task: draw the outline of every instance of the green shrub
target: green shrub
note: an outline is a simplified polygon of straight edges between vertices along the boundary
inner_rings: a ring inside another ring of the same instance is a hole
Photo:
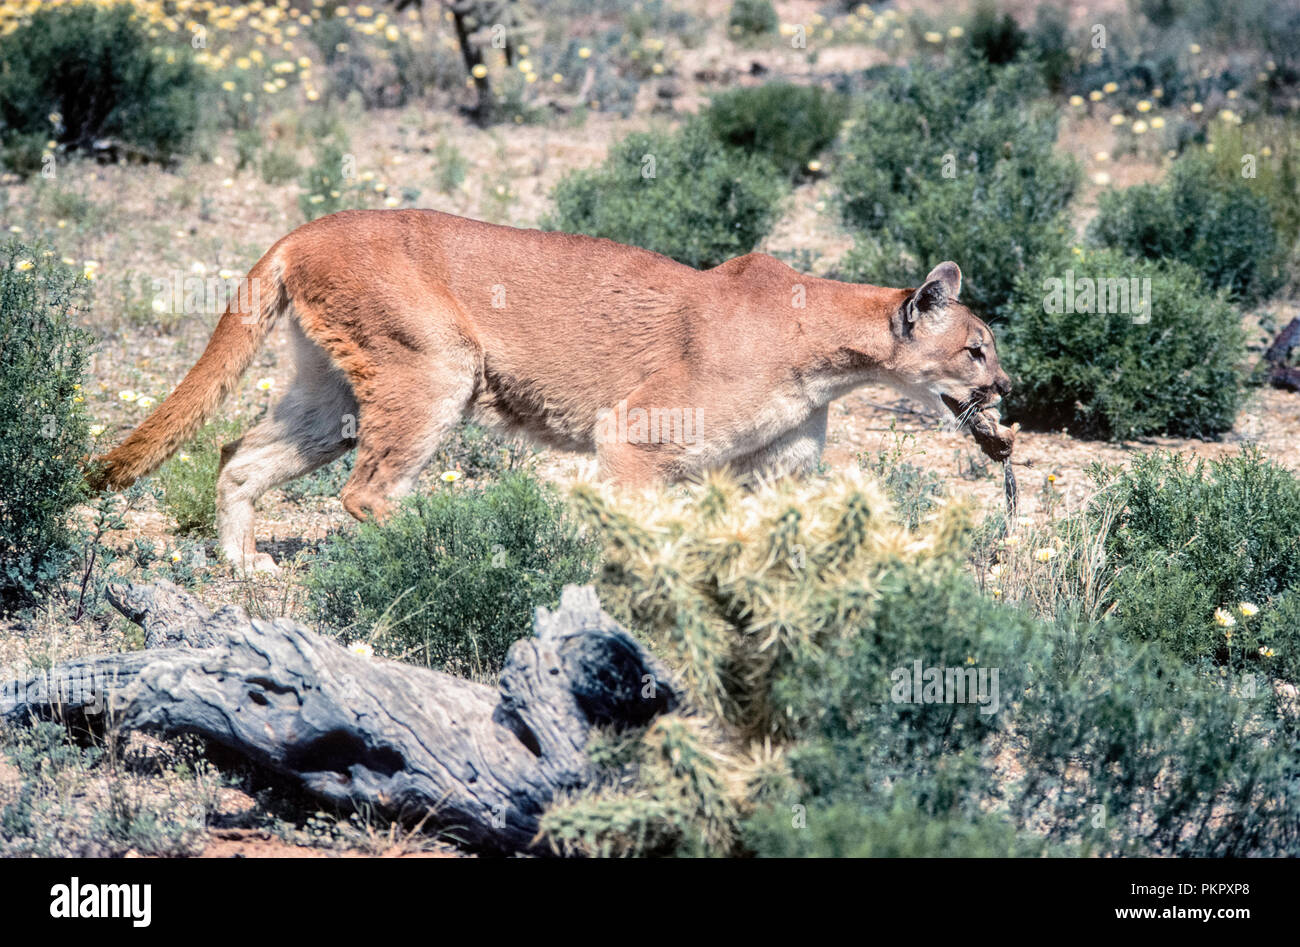
[[[240,422],[225,420],[210,423],[201,430],[175,455],[160,468],[157,475],[161,486],[164,509],[175,519],[179,533],[209,537],[216,536],[216,486],[222,446],[238,437],[242,426]]]
[[[1209,129],[1209,138],[1215,170],[1222,179],[1244,182],[1269,207],[1282,259],[1290,254],[1293,262],[1295,249],[1300,237],[1300,126],[1292,119],[1261,119],[1247,126],[1225,121],[1214,122]],[[1254,162],[1253,176],[1243,176],[1245,155]]]
[[[477,478],[498,476],[527,464],[534,451],[528,443],[502,433],[498,430],[464,420],[440,445],[429,465],[431,469],[443,471],[456,471],[468,477]]]
[[[436,178],[439,191],[445,194],[451,194],[460,188],[464,182],[469,168],[469,163],[460,150],[451,142],[444,138],[439,140],[434,150],[434,157],[436,168]]]
[[[1117,575],[1112,588],[1116,619],[1125,633],[1138,640],[1154,640],[1181,659],[1201,668],[1219,664],[1237,672],[1253,670],[1294,682],[1300,681],[1300,518],[1300,478],[1249,447],[1238,454],[1208,463],[1162,453],[1138,457],[1128,469],[1096,472],[1105,500],[1119,511],[1105,541]],[[1244,614],[1241,603],[1256,607],[1259,614]]]
[[[55,580],[70,559],[76,539],[68,516],[85,495],[81,466],[89,451],[88,423],[82,408],[80,390],[88,360],[89,336],[76,325],[74,313],[83,300],[83,287],[71,271],[45,257],[41,251],[12,240],[0,249],[0,603],[33,598],[43,586]]]
[[[779,19],[771,0],[734,0],[728,18],[728,26],[732,35],[746,38],[764,36],[775,32],[779,25]]]
[[[332,140],[324,140],[317,145],[313,166],[304,171],[300,181],[299,206],[305,218],[309,221],[346,209],[356,209],[368,206],[372,193],[358,177],[354,156],[346,151],[346,145]]]
[[[553,194],[557,211],[543,222],[544,228],[591,235],[649,249],[698,268],[709,268],[752,250],[774,224],[780,200],[786,192],[779,170],[762,158],[751,156],[716,141],[704,126],[694,122],[677,134],[634,133],[615,146],[606,162],[598,168],[573,172],[560,181]]]
[[[283,146],[277,146],[269,149],[261,156],[260,169],[263,180],[267,183],[273,185],[289,181],[299,176],[302,170],[291,148]]]
[[[523,473],[512,473],[481,489],[463,490],[448,485],[431,494],[419,494],[382,525],[362,523],[355,532],[334,536],[324,545],[307,581],[315,620],[347,641],[370,641],[379,653],[482,678],[499,671],[510,643],[530,633],[533,610],[538,605],[555,606],[564,584],[586,582],[592,575],[593,552],[550,489]]]
[[[687,700],[687,713],[662,716],[645,729],[599,745],[601,778],[593,788],[551,807],[542,829],[562,850],[605,854],[653,851],[787,855],[1032,855],[1280,855],[1300,852],[1300,786],[1295,782],[1296,721],[1264,686],[1248,700],[1235,680],[1198,675],[1162,650],[1074,616],[1066,607],[1050,622],[982,595],[963,565],[969,535],[959,512],[949,506],[914,532],[890,522],[878,492],[857,474],[825,482],[781,485],[744,493],[722,479],[659,497],[620,497],[583,486],[575,492],[575,504],[605,545],[601,601],[662,654]],[[984,700],[928,700],[906,692],[919,663],[921,670],[984,673]]]
[[[976,813],[967,818],[938,819],[913,797],[901,789],[896,797],[873,807],[844,803],[815,803],[800,810],[789,807],[763,807],[743,825],[745,849],[760,857],[847,858],[981,858],[1040,857],[1047,846],[1042,840],[1018,832],[1013,824],[1001,816]]]
[[[1222,0],[1138,0],[1135,6],[1150,23],[1162,32],[1171,32],[1176,26],[1204,42],[1208,41],[1229,49],[1254,49],[1266,51],[1280,63],[1295,63],[1300,49],[1300,9],[1289,3],[1278,3],[1273,0],[1236,0],[1230,3]]]
[[[1041,259],[1021,277],[1005,314],[1009,322],[1000,332],[999,351],[1015,386],[1006,402],[1008,415],[1047,427],[1067,427],[1074,434],[1116,439],[1163,433],[1192,437],[1211,437],[1231,428],[1243,396],[1245,347],[1239,312],[1221,296],[1213,292],[1184,264],[1135,259],[1114,251],[1082,252]],[[1149,312],[1132,300],[1148,298],[1144,285],[1149,280]],[[1111,291],[1117,288],[1129,290],[1127,305]],[[1085,288],[1090,284],[1096,289],[1089,300]],[[1070,286],[1076,311],[1070,312]],[[1103,312],[1103,293],[1111,311]]]
[[[24,137],[42,136],[73,148],[88,148],[99,138],[117,139],[135,151],[165,162],[184,150],[199,121],[199,95],[205,84],[201,73],[186,53],[163,53],[129,5],[105,7],[86,5],[39,8],[15,30],[0,39],[0,123],[0,137],[8,147]]]
[[[532,456],[532,449],[528,444],[508,437],[491,428],[464,420],[439,446],[427,469],[436,472],[453,471],[474,480],[501,476],[505,472],[525,468]],[[297,502],[309,497],[338,497],[353,471],[355,455],[350,452],[300,479],[285,484],[282,488],[287,499]]]
[[[884,489],[893,504],[897,518],[910,529],[916,529],[924,517],[935,509],[945,493],[943,477],[912,462],[909,457],[925,453],[915,447],[915,435],[896,432],[891,421],[894,443],[875,452],[865,452],[858,455],[859,466],[871,474]]]
[[[800,718],[789,759],[799,790],[787,799],[807,805],[810,827],[821,809],[857,808],[873,837],[838,842],[903,855],[931,854],[942,837],[961,855],[1030,854],[1046,847],[1081,854],[1237,854],[1294,851],[1300,837],[1293,820],[1300,807],[1287,756],[1296,746],[1294,729],[1276,718],[1267,699],[1250,704],[1215,681],[1203,682],[1158,651],[1147,651],[1065,618],[1048,624],[979,596],[968,578],[943,569],[887,570],[879,584],[880,603],[861,629],[837,636],[822,656],[809,654],[780,677],[777,692]],[[910,669],[918,659],[924,668],[979,667],[999,670],[997,711],[985,716],[969,703],[896,704],[889,695],[891,669]],[[1013,756],[1020,778],[1010,782],[999,773],[997,754]],[[794,832],[765,840],[769,851],[784,853]],[[901,819],[893,831],[882,828],[893,813]]]
[[[962,299],[983,314],[996,314],[1006,303],[1018,274],[1038,255],[1058,252],[1066,245],[1066,208],[1079,178],[1075,163],[1055,154],[1056,117],[1054,111],[1032,101],[1043,86],[1034,66],[1021,64],[995,69],[985,64],[962,61],[942,70],[920,67],[896,71],[867,96],[853,118],[838,167],[837,182],[844,221],[856,236],[856,245],[842,264],[852,279],[887,285],[911,285],[938,260],[957,260],[963,271]]]
[[[711,133],[723,143],[766,158],[793,178],[798,178],[806,172],[808,163],[834,140],[847,113],[847,99],[842,95],[819,88],[772,81],[759,87],[730,90],[715,97],[702,117]]]
[[[358,99],[365,108],[400,108],[432,91],[456,89],[465,79],[465,68],[456,49],[427,37],[423,43],[414,43],[404,28],[393,41],[380,32],[368,35],[356,29],[349,16],[340,14],[336,6],[326,6],[304,31],[324,59],[329,97],[336,100]]]
[[[1098,213],[1089,228],[1090,241],[1142,258],[1179,260],[1193,267],[1212,288],[1225,288],[1233,298],[1251,302],[1267,296],[1279,285],[1279,245],[1267,200],[1253,193],[1245,180],[1218,175],[1208,159],[1188,155],[1175,163],[1164,181],[1101,194]]]
[[[993,0],[982,0],[977,5],[965,29],[965,41],[968,54],[974,58],[993,65],[1007,65],[1023,59],[1036,64],[1049,90],[1058,93],[1075,65],[1077,45],[1071,42],[1068,13],[1064,8],[1051,5],[1038,6],[1033,25],[1026,31],[1011,14],[1001,10]]]
[[[967,44],[972,54],[993,65],[1006,65],[1016,60],[1029,44],[1028,36],[1011,13],[1002,11],[1000,17],[998,5],[992,0],[981,0],[976,6],[966,30]]]

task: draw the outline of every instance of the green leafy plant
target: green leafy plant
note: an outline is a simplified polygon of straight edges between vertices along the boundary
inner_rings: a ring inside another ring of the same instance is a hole
[[[0,118],[0,139],[7,148],[29,148],[32,141],[50,139],[68,147],[86,149],[101,138],[115,139],[135,154],[167,162],[185,149],[197,125],[204,78],[189,56],[162,51],[130,5],[86,5],[42,6],[0,39]]]
[[[1294,250],[1300,238],[1300,129],[1294,120],[1262,118],[1248,125],[1221,120],[1210,125],[1207,151],[1212,155],[1215,172],[1223,179],[1243,183],[1266,203],[1271,213],[1279,251],[1285,265],[1288,251],[1294,261]]]
[[[1175,163],[1164,181],[1101,194],[1098,214],[1089,227],[1090,241],[1143,258],[1179,260],[1194,268],[1212,288],[1225,288],[1233,298],[1252,302],[1268,296],[1280,283],[1279,242],[1267,200],[1253,192],[1244,180],[1216,173],[1210,161],[1200,156],[1186,156]]]
[[[1222,666],[1238,672],[1253,670],[1293,682],[1300,681],[1300,626],[1295,620],[1300,597],[1300,478],[1249,447],[1237,454],[1207,463],[1165,453],[1140,456],[1126,470],[1098,469],[1094,475],[1104,490],[1097,503],[1112,504],[1118,512],[1107,535],[1106,549],[1118,573],[1111,589],[1117,622],[1134,639],[1155,641],[1175,656],[1199,668]]]
[[[939,475],[912,462],[910,458],[925,452],[916,448],[914,434],[897,432],[891,421],[892,444],[883,446],[879,451],[859,453],[858,460],[860,466],[874,476],[887,493],[901,522],[912,529],[916,529],[924,517],[935,509],[945,493],[943,480]]]
[[[1065,210],[1077,184],[1078,170],[1073,162],[1055,154],[1056,114],[1033,100],[1043,87],[1035,67],[1023,63],[1000,68],[962,60],[942,70],[919,66],[889,73],[883,82],[866,95],[845,138],[837,168],[838,197],[844,220],[857,242],[842,264],[851,278],[883,285],[913,285],[936,261],[956,259],[963,270],[962,299],[983,315],[997,314],[1006,303],[1018,275],[1040,254],[1059,252],[1066,244]]]
[[[772,82],[756,87],[730,90],[715,97],[702,117],[713,135],[726,144],[766,158],[796,179],[808,173],[808,164],[834,140],[847,113],[847,100],[843,95],[820,88],[781,82]]]
[[[239,421],[223,420],[210,423],[201,430],[175,455],[162,466],[157,474],[162,490],[163,506],[175,520],[180,533],[209,537],[216,536],[216,486],[222,446],[237,437],[243,425]]]
[[[380,653],[438,668],[485,677],[499,671],[511,642],[528,634],[535,606],[555,606],[564,584],[587,581],[592,575],[594,552],[552,491],[525,473],[512,472],[478,490],[445,485],[432,494],[419,494],[382,525],[364,523],[354,532],[335,535],[324,544],[308,579],[311,611],[321,625],[347,641],[368,641]]]
[[[1029,37],[1010,13],[1000,10],[994,0],[981,0],[976,6],[966,29],[967,44],[972,54],[991,64],[1004,65],[1013,62],[1029,45]]]
[[[0,603],[31,599],[60,575],[73,555],[77,540],[70,516],[75,505],[85,497],[82,466],[90,446],[89,425],[82,406],[81,386],[89,357],[90,336],[77,326],[75,311],[84,303],[84,285],[71,270],[45,256],[41,249],[11,240],[0,249]]]
[[[1245,347],[1239,312],[1221,296],[1209,289],[1192,268],[1174,261],[1160,262],[1138,259],[1113,251],[1088,251],[1042,258],[1019,279],[998,341],[1003,362],[1015,385],[1006,403],[1008,416],[1086,436],[1121,439],[1160,433],[1207,438],[1230,429],[1243,398]]]
[[[343,210],[362,208],[369,204],[372,194],[356,173],[355,157],[346,151],[346,145],[328,138],[317,145],[313,166],[305,170],[300,180],[299,206],[308,221]]]
[[[734,0],[728,16],[728,28],[733,36],[748,38],[759,37],[775,33],[779,25],[779,19],[771,0]]]
[[[436,178],[439,190],[445,194],[450,194],[459,189],[464,182],[468,171],[468,162],[461,151],[449,140],[442,138],[438,142],[434,150],[436,169]]]
[[[1232,679],[1198,674],[1162,650],[1064,607],[1046,620],[983,595],[964,565],[970,533],[961,510],[947,505],[915,531],[900,527],[879,491],[859,473],[744,491],[723,478],[661,496],[620,495],[607,488],[579,487],[573,502],[604,545],[601,601],[661,654],[686,704],[643,730],[603,736],[593,745],[598,777],[591,787],[550,807],[542,829],[560,851],[605,855],[635,853],[815,855],[1226,855],[1295,853],[1300,847],[1300,789],[1294,781],[1297,723],[1267,686],[1248,699]],[[917,675],[929,672],[940,687],[928,692]]]
[[[277,184],[292,180],[300,175],[302,170],[292,150],[284,146],[277,146],[268,149],[262,156],[260,164],[260,172],[264,181],[269,184]]]
[[[709,268],[753,249],[775,222],[778,205],[787,191],[779,170],[763,158],[751,156],[717,141],[704,126],[695,122],[676,134],[634,133],[616,145],[600,168],[573,172],[560,181],[553,194],[556,210],[543,223],[544,228],[603,237],[651,250],[698,268]]]

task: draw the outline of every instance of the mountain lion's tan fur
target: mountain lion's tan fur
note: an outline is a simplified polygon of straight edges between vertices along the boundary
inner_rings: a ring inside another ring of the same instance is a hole
[[[916,290],[857,285],[805,276],[764,254],[750,254],[701,272],[651,252],[593,238],[502,227],[431,211],[353,211],[322,218],[284,236],[248,273],[249,293],[226,309],[198,363],[151,416],[103,460],[92,480],[101,488],[119,488],[154,470],[195,432],[232,390],[275,324],[288,315],[296,377],[265,420],[222,451],[217,522],[223,551],[240,567],[275,567],[254,548],[253,504],[267,489],[306,474],[357,446],[355,469],[340,498],[355,517],[382,516],[414,482],[444,436],[467,413],[492,419],[549,445],[596,453],[603,474],[634,484],[679,480],[713,468],[779,474],[813,468],[824,448],[828,403],[867,382],[882,382],[957,412],[986,407],[1009,389],[988,328],[957,301],[961,272],[944,262]]]

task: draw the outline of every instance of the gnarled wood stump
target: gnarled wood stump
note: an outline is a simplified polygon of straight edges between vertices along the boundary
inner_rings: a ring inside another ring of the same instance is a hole
[[[300,782],[307,791],[338,806],[366,805],[397,818],[426,821],[472,847],[501,852],[538,851],[538,820],[545,806],[561,791],[581,786],[589,775],[585,744],[592,726],[642,724],[677,705],[677,694],[660,666],[628,633],[602,611],[592,587],[566,586],[558,610],[537,609],[533,636],[512,645],[496,689],[439,672],[357,654],[291,620],[253,620],[234,605],[211,612],[189,594],[164,581],[159,584],[110,588],[110,602],[145,630],[146,651],[77,659],[26,680],[0,683],[0,715],[12,724],[35,717],[78,715],[114,726],[169,735],[194,734],[217,742]]]

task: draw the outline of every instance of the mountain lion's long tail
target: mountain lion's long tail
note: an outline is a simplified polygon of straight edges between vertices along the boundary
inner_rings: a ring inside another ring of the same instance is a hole
[[[270,252],[252,268],[219,321],[201,357],[165,401],[116,448],[90,463],[86,482],[97,491],[123,488],[155,470],[195,433],[233,389],[289,303],[278,258]]]

